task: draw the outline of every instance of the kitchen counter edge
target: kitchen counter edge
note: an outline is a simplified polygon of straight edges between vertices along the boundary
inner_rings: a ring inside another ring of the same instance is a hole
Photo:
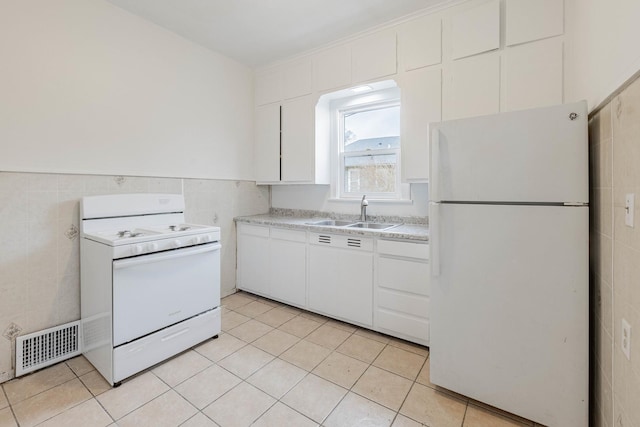
[[[306,218],[282,216],[277,216],[262,214],[263,215],[243,216],[233,218],[237,222],[258,225],[265,225],[298,230],[304,230],[314,232],[322,232],[349,235],[353,235],[415,241],[425,242],[429,242],[429,231],[428,226],[419,224],[405,224],[386,230],[355,229],[346,227],[320,226],[307,224],[310,222],[319,221],[327,218],[311,217]]]

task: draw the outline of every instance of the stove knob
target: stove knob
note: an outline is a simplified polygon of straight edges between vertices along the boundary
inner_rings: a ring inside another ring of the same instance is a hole
[[[147,249],[148,247],[148,251],[153,252],[158,250],[158,244],[154,242],[155,243],[152,243],[148,244]]]
[[[210,235],[207,235],[203,236],[203,241],[205,242],[209,242],[211,241],[211,237]]]
[[[177,239],[173,241],[172,244],[173,247],[176,248],[180,247],[182,243],[181,242],[181,241]]]
[[[203,242],[203,238],[200,236],[196,236],[195,238],[194,236],[193,243],[195,244],[199,244]]]
[[[135,255],[141,254],[143,251],[143,246],[141,245],[136,245],[132,247],[132,253]]]

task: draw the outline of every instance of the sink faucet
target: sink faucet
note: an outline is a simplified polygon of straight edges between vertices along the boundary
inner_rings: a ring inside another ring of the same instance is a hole
[[[360,207],[361,207],[360,220],[362,222],[366,222],[367,220],[367,218],[366,209],[368,205],[368,201],[366,199],[366,195],[363,195]]]

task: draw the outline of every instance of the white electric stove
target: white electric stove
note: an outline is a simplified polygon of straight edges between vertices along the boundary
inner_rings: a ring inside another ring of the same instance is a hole
[[[218,335],[221,327],[220,312],[220,231],[218,227],[184,223],[184,197],[174,194],[126,194],[84,197],[80,206],[81,254],[81,313],[83,329],[83,353],[112,386],[124,379],[207,339]]]

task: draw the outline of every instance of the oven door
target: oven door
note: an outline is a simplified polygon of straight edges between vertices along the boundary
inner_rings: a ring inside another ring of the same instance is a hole
[[[114,346],[120,345],[219,306],[220,300],[220,243],[208,244],[113,261],[113,332]]]

